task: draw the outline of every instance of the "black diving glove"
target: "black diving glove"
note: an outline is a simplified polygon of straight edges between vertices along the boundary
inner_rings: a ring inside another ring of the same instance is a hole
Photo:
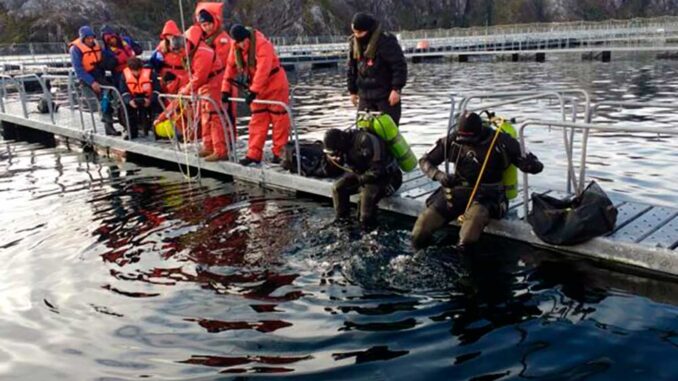
[[[250,105],[257,96],[257,93],[253,92],[250,91],[247,95],[245,100],[248,105]]]
[[[231,93],[229,92],[222,92],[221,99],[223,103],[225,103],[229,102],[229,98],[231,97]]]
[[[171,82],[177,78],[175,74],[169,71],[165,73],[162,78],[165,83]]]
[[[455,181],[456,179],[454,174],[449,174],[449,175],[442,171],[438,171],[434,177],[434,180],[440,183],[442,187],[447,188],[451,188],[455,185]]]
[[[532,152],[528,152],[522,160],[523,164],[520,168],[522,171],[532,174],[537,174],[543,171],[544,166]]]

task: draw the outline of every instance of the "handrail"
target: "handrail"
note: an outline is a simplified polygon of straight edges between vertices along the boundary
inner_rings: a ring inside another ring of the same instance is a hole
[[[45,96],[48,103],[48,109],[53,126],[56,125],[54,114],[53,99],[49,91],[43,78],[42,78],[36,73],[30,73],[32,74],[27,74],[15,76],[14,78],[23,82],[22,83],[25,87],[25,80],[32,79],[36,79],[42,89],[44,97]]]
[[[584,94],[588,105],[590,97],[586,91],[577,89],[571,90],[570,89],[558,91],[542,91],[538,90],[516,91],[494,92],[472,92],[464,95],[459,105],[458,111],[455,115],[454,106],[454,94],[451,95],[453,105],[448,125],[447,136],[449,136],[452,130],[463,111],[467,109],[468,105],[473,99],[496,98],[502,98],[516,96],[521,96],[520,98],[503,101],[495,102],[488,105],[482,105],[482,108],[498,107],[503,105],[519,103],[530,100],[549,97],[555,97],[560,101],[560,106],[563,122],[566,118],[565,113],[565,101],[564,92],[575,92]],[[563,138],[566,149],[567,163],[567,173],[568,177],[567,184],[567,189],[570,190],[571,184],[576,187],[577,181],[574,171],[573,162],[573,141],[568,141],[567,132],[563,130]],[[446,148],[445,153],[445,170],[449,175],[449,161]]]
[[[68,95],[69,107],[73,112],[74,108],[74,104],[73,99],[70,92],[72,83],[71,84],[72,77],[71,73],[73,73],[73,71],[69,71],[69,75],[61,75],[45,73],[42,74],[41,78],[48,80],[50,79],[55,80],[59,80],[66,79],[67,81],[69,94]]]
[[[26,99],[25,90],[22,83],[20,83],[13,77],[8,75],[4,75],[0,74],[0,78],[9,79],[16,86],[20,96],[20,99],[24,116],[24,118],[29,119],[29,115],[26,104]],[[3,80],[3,92],[6,94],[5,84]]]
[[[593,105],[590,111],[592,119],[597,113],[599,108],[603,106],[636,107],[652,107],[672,109],[678,109],[678,104],[674,103],[662,102],[645,102],[623,101],[601,101]]]
[[[159,99],[168,99],[185,100],[195,102],[196,100],[209,102],[217,112],[220,119],[221,125],[224,130],[225,136],[229,136],[228,142],[228,146],[229,155],[233,161],[237,161],[236,143],[233,131],[233,125],[229,118],[224,118],[222,106],[220,108],[215,100],[208,96],[199,96],[175,94],[165,94],[159,93]],[[160,102],[161,106],[166,110],[164,103]],[[228,126],[228,132],[226,126]]]
[[[519,131],[519,138],[522,154],[526,154],[524,132],[527,127],[537,125],[541,126],[558,127],[565,129],[570,128],[582,129],[585,131],[596,130],[608,132],[650,133],[664,134],[667,135],[678,136],[678,129],[655,128],[627,127],[621,126],[617,127],[605,125],[586,123],[576,123],[559,121],[528,119],[520,124]],[[528,202],[528,174],[523,172],[523,192],[525,216],[526,218],[529,211]],[[580,183],[584,182],[586,159],[586,148],[588,141],[587,139],[582,141],[582,169]]]
[[[295,121],[293,112],[289,105],[283,102],[279,101],[268,100],[254,99],[253,103],[259,104],[270,105],[276,105],[281,107],[285,109],[290,119],[290,123],[292,127],[292,131],[290,131],[290,135],[294,134],[295,149],[297,160],[297,172],[301,177],[301,160],[299,143],[299,139],[296,121]],[[228,101],[246,103],[246,100],[243,98],[229,98]]]
[[[101,85],[102,92],[107,89],[115,92],[115,93],[118,97],[119,100],[120,98],[120,107],[122,107],[125,119],[128,137],[131,141],[131,129],[129,121],[129,117],[126,105],[125,104],[122,95],[118,89],[113,86]],[[101,110],[101,111],[103,115],[103,110]]]

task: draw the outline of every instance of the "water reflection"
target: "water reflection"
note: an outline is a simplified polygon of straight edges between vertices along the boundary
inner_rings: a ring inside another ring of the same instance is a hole
[[[331,203],[204,178],[201,183],[189,183],[175,172],[25,143],[3,141],[0,146],[0,193],[5,201],[0,219],[0,272],[4,275],[0,287],[0,375],[13,379],[213,379],[243,376],[288,376],[297,379],[504,379],[521,377],[543,379],[676,379],[678,370],[675,358],[678,345],[677,283],[607,268],[583,260],[549,253],[507,240],[485,240],[474,255],[458,256],[446,240],[418,255],[409,250],[410,219],[383,213],[378,229],[364,234],[357,225],[334,225]],[[461,89],[494,83],[498,89],[510,85],[504,79],[513,75],[528,88],[533,78],[557,86],[577,80],[600,92],[610,90],[618,74],[604,74],[611,82],[595,82],[604,69],[560,64],[510,66],[481,63],[449,73],[450,64],[415,66],[409,100],[422,102],[404,115],[416,146],[425,150],[445,124],[444,102],[426,92],[431,82],[443,93],[452,85],[436,78],[458,78],[453,87]],[[630,191],[634,187],[670,187],[654,166],[676,158],[672,140],[646,137],[643,141],[624,135],[609,135],[592,155],[595,176],[611,179],[610,188]],[[318,101],[308,97],[309,119],[304,122],[308,130],[351,121],[337,112],[327,124],[325,107],[343,104],[346,97],[329,93]],[[662,76],[676,72],[670,64],[658,63],[645,74],[652,87],[638,91],[662,93],[678,82]],[[554,137],[544,132],[531,143],[546,148]],[[641,122],[610,108],[603,111],[601,118],[619,117]],[[655,161],[651,169],[632,167],[650,156]],[[332,74],[310,79],[310,83],[333,83]],[[622,68],[622,75],[638,76],[642,67]],[[625,165],[622,176],[632,177],[628,184],[619,184],[618,165]],[[528,111],[544,105],[528,105]]]

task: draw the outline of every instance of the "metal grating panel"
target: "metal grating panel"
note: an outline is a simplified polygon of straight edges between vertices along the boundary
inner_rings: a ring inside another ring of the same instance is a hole
[[[431,182],[432,181],[422,174],[422,176],[414,179],[402,184],[397,193],[396,194],[401,196],[407,192],[411,190],[416,189],[425,184],[429,182]]]
[[[428,196],[441,186],[440,184],[434,181],[429,182],[431,183],[427,183],[416,189],[414,189],[407,193],[403,195],[405,197],[415,199],[419,198],[423,196]]]
[[[675,248],[678,244],[678,214],[673,216],[673,218],[640,242],[643,245],[652,247]]]
[[[657,230],[671,220],[676,213],[676,210],[660,207],[654,207],[634,219],[621,228],[608,237],[616,241],[631,242],[638,242],[648,235]]]
[[[642,204],[628,202],[624,202],[624,203],[617,207],[618,211],[617,219],[616,224],[614,231],[609,235],[613,235],[617,231],[621,229],[628,223],[639,216],[651,209],[651,206]]]

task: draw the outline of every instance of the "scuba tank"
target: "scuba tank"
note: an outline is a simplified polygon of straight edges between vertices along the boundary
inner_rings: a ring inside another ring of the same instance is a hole
[[[518,194],[517,184],[518,182],[518,174],[517,167],[512,164],[503,172],[502,181],[506,191],[506,196],[508,200],[516,198]],[[499,127],[501,131],[508,134],[513,138],[517,137],[516,131],[512,124],[508,121],[504,120]]]
[[[387,148],[397,161],[402,171],[408,172],[417,167],[417,159],[405,139],[400,133],[397,126],[391,117],[387,114],[381,114],[377,115],[368,113],[359,116],[357,122],[357,127],[365,129],[375,134],[385,141]]]
[[[511,163],[506,170],[504,170],[502,177],[502,182],[505,189],[506,196],[509,201],[517,197],[518,193],[517,185],[518,181],[518,174],[517,167]],[[517,137],[517,133],[512,123],[501,117],[496,117],[494,113],[487,110],[483,112],[487,114],[489,120],[489,124],[509,135],[514,139]]]

